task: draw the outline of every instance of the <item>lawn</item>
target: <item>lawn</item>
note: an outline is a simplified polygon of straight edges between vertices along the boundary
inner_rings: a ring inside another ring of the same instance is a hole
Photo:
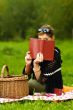
[[[6,64],[7,64],[9,68],[10,74],[22,74],[22,71],[25,64],[24,58],[27,50],[28,50],[28,41],[24,41],[20,42],[0,42],[0,72],[1,70],[3,65]],[[71,110],[73,109],[73,101],[59,102],[60,103],[53,102],[37,101],[25,101],[21,102],[9,103],[4,104],[0,104],[0,110],[20,110],[24,109],[29,110],[68,110],[66,109]],[[56,44],[60,49],[61,51],[62,60],[63,60],[62,66],[62,70],[64,85],[73,86],[73,64],[72,66],[73,62],[73,41],[67,41],[69,40],[63,41],[58,41],[57,39]]]

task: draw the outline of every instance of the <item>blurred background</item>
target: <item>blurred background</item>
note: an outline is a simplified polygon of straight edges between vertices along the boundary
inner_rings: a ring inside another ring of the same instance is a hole
[[[55,32],[56,38],[60,38],[63,39],[68,38],[72,39],[73,37],[73,0],[0,0],[0,40],[17,40],[26,39],[30,37],[31,36],[35,36],[37,28],[44,24],[48,24],[52,25],[55,29]]]
[[[0,0],[0,72],[3,65],[6,64],[9,66],[10,74],[22,74],[23,68],[25,64],[25,60],[24,59],[26,52],[29,48],[29,38],[32,37],[30,36],[35,37],[37,33],[37,29],[42,25],[45,24],[49,24],[53,26],[55,30],[56,43],[57,47],[59,47],[61,51],[62,61],[63,61],[62,66],[62,72],[63,76],[64,84],[67,85],[73,86],[73,0]]]

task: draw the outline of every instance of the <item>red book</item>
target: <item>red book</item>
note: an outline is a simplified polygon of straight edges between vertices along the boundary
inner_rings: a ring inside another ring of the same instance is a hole
[[[30,54],[33,59],[35,59],[37,54],[37,53],[41,52],[43,54],[44,60],[46,60],[53,61],[54,55],[54,48],[55,44],[54,40],[46,41],[48,40],[42,40],[35,38],[30,38],[29,47]]]

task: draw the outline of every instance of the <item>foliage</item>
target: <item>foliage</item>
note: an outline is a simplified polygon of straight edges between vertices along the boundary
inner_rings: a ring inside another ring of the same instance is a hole
[[[22,38],[24,39],[31,36],[31,35],[35,36],[37,28],[44,24],[51,24],[55,29],[55,33],[57,37],[62,38],[68,37],[69,38],[73,37],[73,21],[72,23],[73,17],[73,12],[72,14],[73,6],[73,0],[55,0],[36,0],[38,1],[32,0],[0,0],[0,40],[8,40],[13,39]]]

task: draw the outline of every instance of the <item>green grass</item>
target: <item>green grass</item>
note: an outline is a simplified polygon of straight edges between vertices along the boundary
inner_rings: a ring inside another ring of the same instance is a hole
[[[28,43],[27,41],[25,42],[0,42],[0,71],[2,67],[5,63],[6,64],[9,66],[10,74],[12,73],[17,74],[21,74],[22,72],[23,66],[24,68],[24,62],[25,64],[24,59],[25,55],[27,50],[28,50],[28,45],[27,47]]]
[[[25,64],[24,58],[27,50],[28,50],[28,41],[24,41],[22,42],[0,42],[0,72],[1,70],[3,65],[6,64],[9,66],[10,74],[21,74],[24,66]],[[56,103],[58,102],[53,102],[37,101],[25,101],[21,102],[9,103],[4,104],[0,104],[0,110],[23,110],[21,109],[26,110],[68,110],[66,109],[71,110],[73,109],[73,101],[68,101],[62,102]],[[73,86],[73,41],[58,41],[57,40],[56,45],[60,48],[63,62],[62,65],[62,70],[64,85],[66,85]]]

